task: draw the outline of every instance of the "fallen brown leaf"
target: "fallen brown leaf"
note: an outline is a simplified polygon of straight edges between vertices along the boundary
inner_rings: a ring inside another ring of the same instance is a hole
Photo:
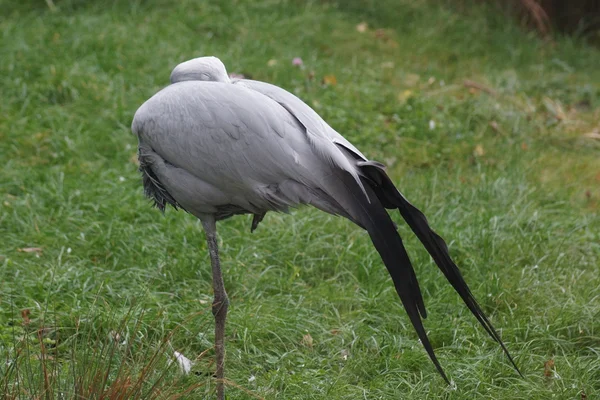
[[[553,375],[553,370],[555,365],[555,361],[552,359],[548,359],[544,364],[544,376],[548,377],[552,377]]]
[[[36,253],[36,255],[40,256],[42,253],[43,249],[38,247],[28,247],[26,248],[18,248],[17,250],[18,252],[31,253]]]
[[[312,348],[313,346],[313,339],[310,333],[306,333],[303,337],[301,341],[301,344],[307,347]]]
[[[362,22],[357,25],[356,26],[356,30],[361,33],[362,33],[366,32],[368,28],[368,24],[366,22]]]
[[[22,310],[21,311],[21,316],[23,320],[23,324],[25,325],[29,325],[31,321],[30,320],[29,316],[30,314],[30,310],[28,309],[24,309]]]
[[[521,145],[521,149],[524,151],[528,150],[528,146],[526,142],[522,142]]]
[[[323,84],[328,85],[334,86],[337,85],[337,78],[334,76],[336,75],[327,75],[323,77]]]
[[[478,157],[485,155],[485,151],[482,145],[481,144],[477,144],[474,149],[473,154]]]
[[[492,129],[497,132],[499,131],[499,127],[497,122],[495,121],[490,121],[490,123],[489,124]]]

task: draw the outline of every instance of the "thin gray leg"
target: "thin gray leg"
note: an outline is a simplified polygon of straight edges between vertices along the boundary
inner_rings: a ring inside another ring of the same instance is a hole
[[[201,220],[205,231],[212,268],[214,299],[212,305],[212,310],[215,320],[215,342],[216,364],[217,392],[217,400],[224,400],[224,357],[225,353],[224,340],[225,324],[229,301],[225,290],[218,253],[218,248],[216,230],[216,223],[213,216],[208,216]]]

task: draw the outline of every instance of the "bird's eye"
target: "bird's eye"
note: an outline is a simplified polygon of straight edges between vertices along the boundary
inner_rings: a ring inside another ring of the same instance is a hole
[[[209,74],[204,72],[200,74],[203,80],[211,80],[211,78]]]

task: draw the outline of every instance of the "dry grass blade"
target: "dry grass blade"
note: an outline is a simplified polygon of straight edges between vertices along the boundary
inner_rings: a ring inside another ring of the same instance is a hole
[[[497,96],[497,92],[491,88],[480,83],[474,81],[472,80],[466,79],[463,81],[463,85],[468,88],[471,88],[483,91],[484,92],[493,96]]]
[[[520,0],[522,5],[531,17],[532,18],[537,29],[542,35],[547,36],[550,31],[550,20],[548,15],[538,0]]]

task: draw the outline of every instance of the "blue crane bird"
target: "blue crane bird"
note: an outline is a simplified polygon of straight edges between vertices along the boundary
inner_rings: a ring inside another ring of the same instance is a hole
[[[381,163],[370,160],[346,139],[332,128],[312,109],[295,95],[268,83],[243,79],[230,79],[222,62],[216,57],[200,57],[178,64],[169,76],[171,83],[148,100],[138,109],[133,120],[132,129],[139,139],[139,159],[145,193],[162,212],[167,205],[182,209],[200,219],[205,232],[212,268],[214,296],[212,310],[215,320],[215,339],[217,394],[219,400],[224,399],[224,334],[228,303],[218,254],[216,222],[237,214],[253,214],[251,230],[255,229],[268,211],[281,212],[300,205],[311,205],[327,213],[344,217],[366,230],[387,269],[402,303],[426,351],[443,379],[449,381],[435,355],[422,323],[426,310],[415,272],[395,226],[386,209],[397,209],[424,246],[447,279],[485,330],[501,347],[517,371],[517,367],[497,332],[481,309],[452,259],[444,240],[431,229],[425,216],[398,191]]]

